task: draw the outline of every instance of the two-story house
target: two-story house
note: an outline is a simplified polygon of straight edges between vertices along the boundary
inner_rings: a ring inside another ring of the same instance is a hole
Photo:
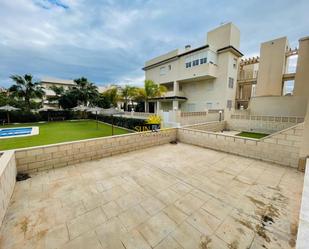
[[[196,48],[192,48],[188,45],[183,49],[177,49],[163,55],[154,58],[146,62],[144,67],[146,80],[151,80],[166,87],[168,91],[164,96],[150,100],[155,103],[155,110],[161,110],[165,111],[174,110],[179,110],[192,112],[213,109],[232,109],[235,104],[236,85],[238,61],[243,54],[239,51],[240,30],[233,23],[228,23],[208,32],[205,44]]]
[[[58,103],[55,101],[51,101],[50,98],[55,96],[56,95],[54,91],[51,88],[54,86],[59,87],[63,87],[64,90],[68,90],[69,88],[74,86],[76,83],[72,80],[57,79],[53,78],[47,78],[47,77],[41,79],[41,84],[44,89],[45,93],[45,97],[44,98],[43,103],[45,107],[53,107],[58,108]]]

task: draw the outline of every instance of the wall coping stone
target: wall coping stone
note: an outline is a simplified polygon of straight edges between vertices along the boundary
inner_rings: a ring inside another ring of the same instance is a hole
[[[7,166],[7,165],[11,159],[14,154],[14,150],[6,150],[8,151],[1,152],[0,161],[0,176],[2,175]]]
[[[89,142],[94,141],[105,140],[122,137],[128,137],[133,136],[144,135],[152,133],[156,133],[152,131],[145,131],[143,132],[138,132],[126,134],[122,134],[111,136],[100,137],[87,139],[71,141],[53,144],[44,145],[29,147],[15,149],[12,151],[19,152],[33,150],[50,148],[53,147],[64,145],[71,145],[83,142]],[[159,131],[160,132],[168,131],[170,130],[174,130],[178,128],[165,128]],[[2,151],[0,151],[0,153],[6,152],[6,150]]]

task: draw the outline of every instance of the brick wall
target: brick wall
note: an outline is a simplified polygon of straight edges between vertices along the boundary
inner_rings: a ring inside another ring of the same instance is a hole
[[[85,140],[38,147],[19,149],[15,151],[17,170],[20,172],[32,172],[61,167],[87,161],[94,160],[113,155],[140,149],[156,145],[164,144],[176,139],[176,129],[168,129],[157,132],[150,132],[136,133],[107,137]]]
[[[197,112],[178,112],[178,114],[176,117],[176,122],[181,124],[182,125],[186,125],[203,123],[207,122],[218,121],[219,119],[219,113],[198,112]],[[223,120],[223,115],[222,118]]]
[[[226,124],[226,121],[220,121],[222,122],[216,121],[212,122],[209,122],[200,124],[190,125],[185,126],[182,128],[188,128],[196,130],[206,131],[217,132],[221,131],[225,128]]]
[[[300,123],[304,122],[304,117],[292,117],[270,116],[260,116],[232,114],[229,120],[228,120],[226,128],[231,130],[246,131],[259,132],[269,134],[288,128]]]
[[[15,156],[14,151],[8,151],[3,153],[0,157],[0,227],[7,208],[14,189],[15,183],[16,171]]]
[[[304,124],[302,123],[279,132],[275,133],[260,140],[256,139],[237,137],[225,134],[199,130],[188,128],[179,128],[177,131],[177,137],[180,142],[191,144],[214,149],[243,156],[276,163],[296,168],[298,165],[299,153],[302,135],[304,128]]]

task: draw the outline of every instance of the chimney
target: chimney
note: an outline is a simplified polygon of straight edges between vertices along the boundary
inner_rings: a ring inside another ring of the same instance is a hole
[[[185,47],[185,51],[187,51],[191,49],[191,45],[186,45]]]

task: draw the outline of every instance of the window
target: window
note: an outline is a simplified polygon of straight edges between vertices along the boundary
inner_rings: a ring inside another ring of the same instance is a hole
[[[207,102],[206,105],[207,110],[208,109],[212,109],[212,102]]]
[[[160,75],[165,75],[166,73],[166,68],[165,67],[161,67],[160,70]]]
[[[231,109],[232,107],[232,100],[227,100],[227,108]]]
[[[185,67],[188,68],[192,66],[199,66],[197,65],[207,63],[207,53],[205,52],[201,53],[199,53],[194,55],[188,56],[185,61]]]
[[[197,59],[193,61],[193,66],[195,66],[199,65],[199,59]]]
[[[233,68],[236,69],[237,67],[237,58],[234,58],[233,61]]]
[[[251,93],[251,97],[255,97],[256,95],[256,84],[253,84],[252,86]]]
[[[228,87],[231,88],[233,88],[234,84],[234,79],[230,77],[229,78]]]
[[[200,60],[200,64],[204,64],[207,63],[207,58],[201,58]]]
[[[194,112],[195,111],[195,107],[196,105],[192,103],[188,103],[186,107],[187,107],[186,110],[187,108],[187,112]]]
[[[289,96],[293,95],[294,85],[294,80],[286,80],[288,81],[284,81],[283,84],[282,95],[285,96]]]

